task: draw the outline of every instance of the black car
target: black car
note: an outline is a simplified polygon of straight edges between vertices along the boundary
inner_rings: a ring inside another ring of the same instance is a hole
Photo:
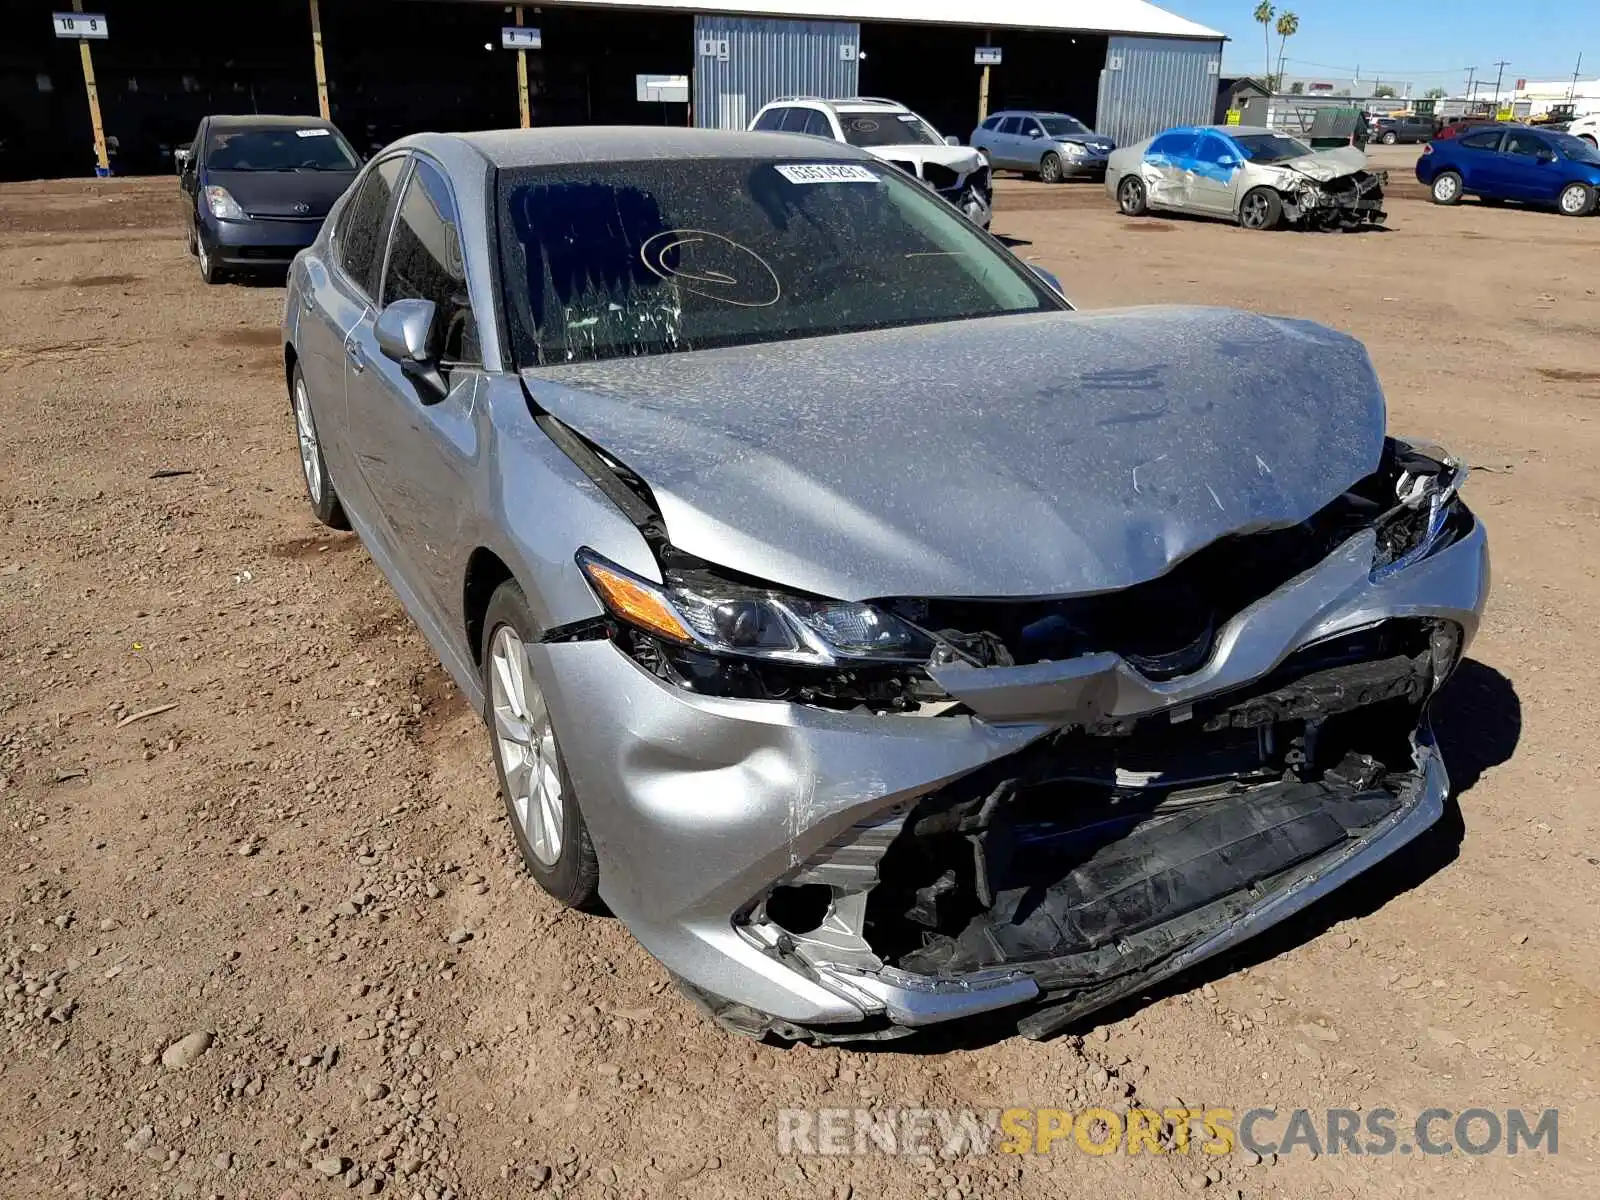
[[[1413,116],[1381,116],[1370,119],[1368,141],[1389,145],[1400,143],[1418,143],[1430,141],[1435,135],[1437,128],[1431,117]]]
[[[189,249],[198,259],[203,280],[216,283],[231,269],[284,267],[316,237],[331,205],[353,181],[362,161],[338,129],[325,119],[291,116],[211,116],[202,120],[187,154],[177,152],[182,189],[191,197]]]

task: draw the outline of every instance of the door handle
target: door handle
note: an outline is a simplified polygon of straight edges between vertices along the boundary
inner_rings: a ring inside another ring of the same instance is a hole
[[[362,373],[366,366],[366,358],[360,344],[354,341],[348,341],[346,345],[346,352],[351,370],[357,374]]]

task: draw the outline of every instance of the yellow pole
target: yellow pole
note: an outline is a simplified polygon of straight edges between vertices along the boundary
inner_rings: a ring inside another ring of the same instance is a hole
[[[90,48],[87,39],[79,38],[80,54],[90,114],[95,150],[98,166],[108,173],[110,166]],[[82,0],[73,0],[73,12],[83,13]]]
[[[517,52],[517,77],[520,123],[520,128],[531,128],[531,120],[526,55],[525,49],[519,48]],[[515,24],[520,28],[524,22],[523,5],[516,5],[515,10]]]
[[[985,64],[982,70],[979,95],[978,124],[981,124],[987,118],[988,112],[990,85],[990,66]]]
[[[315,74],[320,117],[325,120],[331,119],[319,8],[319,0],[309,0],[309,6],[313,45]]]

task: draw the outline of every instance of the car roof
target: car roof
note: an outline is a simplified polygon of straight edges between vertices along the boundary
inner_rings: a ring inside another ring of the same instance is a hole
[[[1269,135],[1277,133],[1287,137],[1291,135],[1262,126],[1226,125],[1196,125],[1171,127],[1154,136],[1160,137],[1169,134],[1176,134],[1212,132],[1233,136],[1242,135]]]
[[[639,126],[565,126],[528,129],[514,129],[455,134],[426,133],[412,135],[395,143],[392,149],[415,148],[431,152],[443,160],[462,147],[471,149],[494,166],[502,168],[548,165],[674,159],[762,158],[827,160],[850,159],[872,161],[872,155],[847,145],[800,134],[716,130],[681,127]]]
[[[1077,120],[1072,114],[1057,110],[1015,109],[1006,109],[990,114],[990,117],[1021,116],[1044,117],[1066,117]]]
[[[314,127],[336,129],[332,122],[316,116],[274,115],[210,115],[207,120],[212,128],[309,128]]]

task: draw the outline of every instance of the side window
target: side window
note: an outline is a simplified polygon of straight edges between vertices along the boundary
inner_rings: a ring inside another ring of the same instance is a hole
[[[1191,133],[1170,133],[1159,136],[1151,145],[1146,153],[1147,158],[1162,156],[1178,159],[1188,159],[1195,155],[1197,137]]]
[[[999,133],[1007,135],[1014,135],[1020,133],[1021,119],[1016,117],[1006,117],[1002,122],[999,128]]]
[[[1483,150],[1496,150],[1502,135],[1499,129],[1487,129],[1464,134],[1459,136],[1458,140],[1461,147]]]
[[[1536,157],[1547,148],[1546,143],[1536,135],[1525,133],[1509,133],[1507,137],[1506,144],[1504,148],[1505,152],[1531,158]]]
[[[457,216],[444,177],[433,164],[419,157],[401,201],[383,281],[382,301],[385,305],[399,299],[425,299],[436,304],[438,326],[441,330],[440,359],[447,363],[477,362],[480,356],[476,326],[469,299]]]
[[[995,131],[1001,122],[1002,118],[995,116],[989,118],[982,123],[981,128],[990,131]]]
[[[806,122],[801,132],[833,140],[834,134],[827,115],[818,109],[807,110]]]
[[[782,108],[773,108],[767,110],[760,115],[755,123],[754,128],[759,131],[776,131],[780,129],[783,116],[787,110]]]
[[[1221,138],[1213,134],[1208,134],[1201,138],[1195,154],[1196,159],[1200,162],[1220,167],[1222,158],[1226,157],[1237,159],[1230,146]]]
[[[378,293],[378,272],[381,267],[385,217],[404,163],[404,156],[396,156],[381,162],[367,174],[358,193],[347,203],[337,234],[339,260],[344,271],[371,296]]]

